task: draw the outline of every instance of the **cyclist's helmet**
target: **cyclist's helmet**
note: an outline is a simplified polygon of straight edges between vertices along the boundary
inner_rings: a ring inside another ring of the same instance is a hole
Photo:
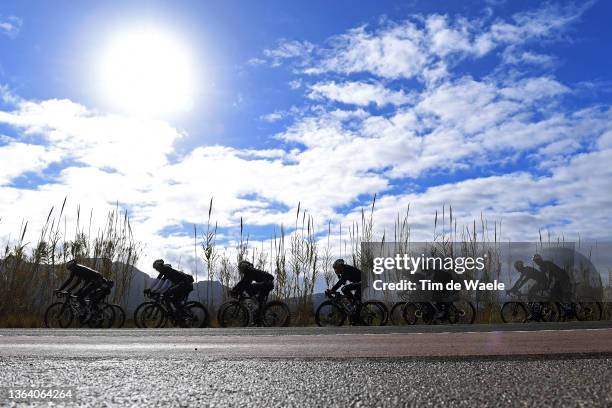
[[[524,267],[523,261],[519,261],[521,260],[517,261],[514,264],[515,269],[519,271],[523,269]]]
[[[164,263],[164,260],[162,259],[158,259],[153,262],[153,268],[157,270],[162,267],[163,267]]]
[[[338,274],[340,273],[340,270],[345,263],[343,259],[338,259],[336,260],[335,260],[332,266],[337,275]]]
[[[253,264],[251,262],[244,260],[243,260],[239,262],[238,267],[239,271],[243,272],[244,271],[253,268]]]
[[[542,255],[536,254],[534,254],[533,257],[533,261],[537,264],[541,263],[543,260],[541,256]]]

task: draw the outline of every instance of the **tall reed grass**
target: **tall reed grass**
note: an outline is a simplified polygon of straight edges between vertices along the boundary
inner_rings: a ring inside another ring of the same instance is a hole
[[[67,197],[59,208],[51,208],[43,224],[36,242],[25,242],[30,222],[23,221],[17,240],[7,242],[0,257],[0,327],[10,327],[39,326],[45,309],[52,301],[53,290],[59,286],[67,277],[65,263],[69,260],[74,259],[101,272],[104,277],[114,280],[115,286],[111,301],[121,304],[131,285],[132,271],[141,253],[141,244],[134,239],[128,215],[117,206],[106,214],[100,228],[93,231],[93,211],[89,212],[84,223],[80,206],[76,207],[74,230],[68,230],[68,218],[65,213]]]

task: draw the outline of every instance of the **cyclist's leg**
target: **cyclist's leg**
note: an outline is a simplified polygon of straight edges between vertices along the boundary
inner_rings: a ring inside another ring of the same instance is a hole
[[[176,311],[177,307],[178,303],[178,296],[180,292],[180,289],[181,283],[170,286],[164,293],[164,296],[168,303],[172,305]]]
[[[354,296],[356,302],[361,303],[361,282],[356,282],[351,285],[354,285]]]
[[[273,290],[274,286],[273,282],[271,281],[263,281],[265,282],[260,282],[257,288],[257,297],[259,302],[263,305],[267,300],[269,293]]]
[[[91,292],[95,290],[97,286],[95,282],[88,282],[83,285],[75,294],[79,302],[83,307],[85,304],[85,299]]]
[[[190,293],[193,289],[193,285],[189,283],[183,283],[185,282],[175,285],[171,294],[173,303],[176,310],[182,310],[185,303]]]

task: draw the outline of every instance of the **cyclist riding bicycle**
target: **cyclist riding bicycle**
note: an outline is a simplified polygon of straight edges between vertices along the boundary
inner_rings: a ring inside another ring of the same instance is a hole
[[[80,285],[79,289],[75,294],[80,304],[84,306],[85,304],[85,298],[95,290],[107,284],[108,281],[98,272],[86,266],[78,264],[75,260],[71,260],[66,265],[66,269],[70,271],[70,274],[68,278],[55,292],[60,292],[66,290],[70,294]]]
[[[145,289],[145,293],[157,293],[164,294],[165,297],[172,302],[175,307],[179,307],[187,298],[190,293],[193,289],[193,284],[194,280],[192,276],[175,269],[169,264],[164,263],[163,259],[159,259],[153,262],[153,267],[159,274],[157,278],[157,282],[149,289]]]
[[[334,271],[340,280],[331,288],[324,291],[328,295],[336,291],[342,286],[342,292],[348,299],[357,303],[361,302],[361,283],[362,271],[355,267],[347,264],[343,259],[337,259],[332,266]]]
[[[269,294],[274,288],[274,277],[269,273],[259,269],[255,268],[251,262],[244,260],[239,262],[238,269],[242,279],[233,287],[230,293],[233,295],[238,295],[246,291],[251,296],[256,296],[259,302],[261,303],[265,302]]]
[[[572,286],[570,276],[565,270],[549,260],[545,260],[538,254],[534,254],[533,259],[534,263],[540,268],[540,271],[546,274],[548,280],[547,284],[551,291],[551,296],[558,301],[569,301],[572,294]]]
[[[525,266],[522,261],[515,261],[514,266],[515,270],[520,273],[520,276],[512,288],[507,290],[508,293],[520,293],[520,289],[528,282],[531,280],[535,282],[528,291],[527,295],[529,299],[533,299],[538,293],[548,289],[548,280],[545,273],[535,268],[529,266]]]

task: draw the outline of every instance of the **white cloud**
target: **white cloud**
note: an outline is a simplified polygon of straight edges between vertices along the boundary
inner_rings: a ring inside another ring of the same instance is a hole
[[[260,119],[264,121],[269,123],[273,123],[283,119],[284,115],[283,112],[278,111],[260,116]]]
[[[314,45],[307,41],[300,41],[283,39],[278,41],[276,48],[264,50],[263,54],[270,62],[272,66],[277,66],[281,64],[283,60],[299,58],[303,60],[308,59],[309,55],[314,49]]]
[[[300,68],[306,73],[315,75],[330,72],[346,74],[369,73],[386,79],[416,78],[429,83],[445,78],[450,67],[467,58],[479,58],[499,48],[506,49],[502,54],[508,63],[522,62],[548,64],[553,62],[546,56],[523,50],[523,46],[535,41],[558,39],[569,25],[579,19],[591,3],[586,3],[580,7],[572,6],[546,5],[532,11],[516,13],[507,20],[493,20],[489,17],[469,19],[460,16],[452,17],[445,15],[433,14],[428,16],[414,15],[399,23],[389,22],[379,28],[370,29],[364,25],[328,39],[328,47],[318,47],[308,42],[290,41],[281,41],[275,49],[265,50],[264,55],[273,60],[273,65],[278,66],[285,60],[298,59]]]
[[[17,142],[11,142],[5,145],[0,145],[0,163],[2,163],[2,171],[0,174],[0,186],[10,183],[15,178],[27,172],[37,172],[46,168],[49,164],[61,160],[61,154],[58,150],[39,145],[28,144]]]
[[[148,243],[147,259],[158,256],[190,259],[194,243],[188,233],[165,234],[167,228],[203,222],[211,196],[215,200],[214,218],[224,227],[234,228],[242,215],[246,225],[293,224],[298,201],[314,215],[318,227],[330,221],[347,225],[356,214],[346,214],[366,198],[378,192],[377,229],[391,228],[397,212],[411,202],[413,237],[430,238],[433,213],[444,203],[452,203],[457,217],[468,222],[484,211],[489,218],[503,219],[507,236],[527,240],[542,226],[551,226],[560,232],[609,237],[609,221],[601,209],[610,207],[611,111],[608,106],[574,108],[581,103],[564,104],[566,98],[576,98],[576,93],[549,73],[545,75],[507,74],[497,69],[479,77],[454,71],[455,64],[500,50],[500,64],[523,63],[538,56],[522,48],[528,41],[556,37],[581,14],[579,9],[548,6],[535,12],[517,14],[507,21],[486,18],[470,20],[440,15],[416,16],[399,23],[385,22],[381,28],[358,27],[330,39],[324,47],[301,41],[280,41],[277,48],[263,52],[266,61],[274,66],[295,58],[299,67],[291,89],[304,89],[304,106],[262,115],[261,120],[272,122],[291,117],[292,123],[273,138],[271,148],[242,149],[226,146],[198,146],[180,155],[173,148],[183,135],[169,123],[102,114],[68,100],[27,101],[0,87],[4,102],[15,106],[11,111],[0,111],[0,123],[13,127],[19,134],[0,147],[0,161],[10,164],[0,180],[0,216],[16,229],[21,218],[44,218],[50,205],[60,202],[68,192],[72,201],[103,215],[117,200],[131,212],[135,236]],[[52,161],[66,160],[66,165],[52,181],[27,190],[5,185],[26,172],[42,172]],[[523,170],[497,175],[500,165],[524,166]],[[430,176],[452,176],[455,181],[438,181]],[[328,75],[312,82],[312,74]],[[338,109],[336,102],[348,105]]]
[[[5,35],[11,38],[15,38],[19,33],[23,23],[22,19],[18,17],[14,16],[10,16],[6,18],[2,18],[0,15],[0,33]]]
[[[519,49],[515,49],[512,47],[508,47],[502,54],[502,60],[505,64],[512,65],[527,64],[539,66],[547,68],[552,67],[557,63],[557,59],[553,56]]]
[[[350,82],[338,83],[331,81],[329,82],[321,82],[314,84],[309,87],[311,91],[308,96],[313,99],[328,99],[347,104],[352,104],[360,106],[366,106],[373,103],[380,107],[387,105],[402,105],[414,100],[402,90],[396,91],[391,90],[378,83]]]
[[[52,100],[43,101],[22,101],[17,104],[17,109],[10,112],[0,112],[0,123],[5,123],[21,129],[26,135],[43,137],[46,142],[65,153],[68,157],[90,166],[115,170],[124,173],[143,173],[158,168],[167,162],[167,154],[172,152],[174,142],[183,136],[177,131],[165,122],[114,115],[98,115],[83,106],[67,100]]]

